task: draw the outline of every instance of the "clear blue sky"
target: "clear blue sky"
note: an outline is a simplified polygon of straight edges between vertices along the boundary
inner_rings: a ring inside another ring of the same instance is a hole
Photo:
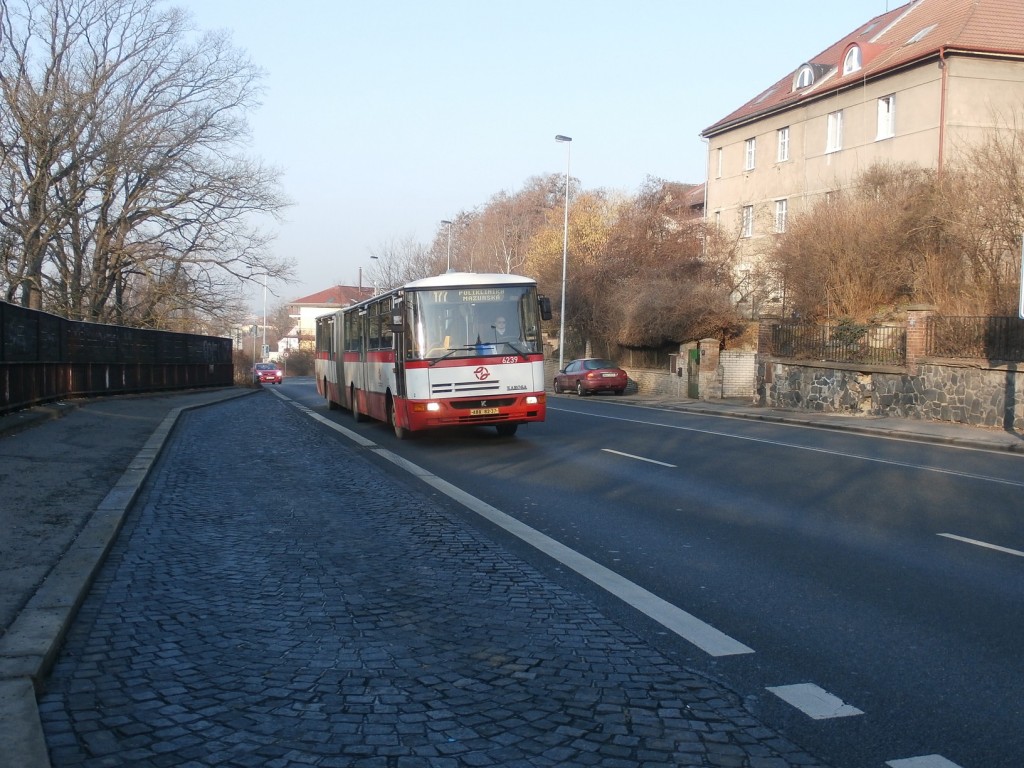
[[[571,173],[587,189],[637,191],[648,176],[681,182],[703,182],[706,158],[700,132],[869,19],[901,4],[902,0],[852,0],[811,3],[806,0],[721,0],[703,3],[685,0],[295,0],[168,0],[190,12],[197,28],[230,30],[234,44],[267,73],[263,106],[250,117],[254,140],[249,153],[282,170],[285,193],[294,201],[273,248],[296,261],[298,284],[271,285],[270,306],[341,283],[356,284],[360,267],[369,271],[371,252],[408,237],[429,244],[442,221],[482,205],[498,191],[517,191],[530,176],[565,172],[566,146],[555,142],[554,134],[571,135]]]

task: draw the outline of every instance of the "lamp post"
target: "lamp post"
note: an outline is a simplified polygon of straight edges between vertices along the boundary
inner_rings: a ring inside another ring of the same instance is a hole
[[[555,135],[555,142],[566,143],[566,166],[564,219],[563,238],[562,274],[561,289],[560,318],[559,341],[559,359],[558,370],[562,370],[564,366],[565,305],[566,299],[567,255],[568,231],[569,197],[570,171],[571,144],[572,138],[564,135]]]
[[[442,220],[441,223],[447,226],[447,271],[451,273],[451,234],[452,220]]]
[[[261,361],[266,354],[267,346],[266,340],[267,318],[267,276],[264,274],[263,289],[263,339],[261,349]]]

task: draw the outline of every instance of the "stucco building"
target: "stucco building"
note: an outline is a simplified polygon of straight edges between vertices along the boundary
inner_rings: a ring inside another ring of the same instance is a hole
[[[296,299],[288,303],[289,316],[295,321],[295,328],[286,336],[293,340],[288,346],[312,349],[315,339],[315,322],[316,318],[373,296],[375,290],[371,287],[362,287],[338,285],[313,294]]]
[[[739,267],[741,273],[771,246],[771,234],[785,231],[788,217],[833,191],[840,190],[876,163],[908,163],[939,170],[964,148],[984,138],[994,128],[1024,118],[1024,2],[1020,0],[916,0],[873,18],[805,62],[701,133],[709,147],[706,207],[707,220],[738,236],[744,261]]]

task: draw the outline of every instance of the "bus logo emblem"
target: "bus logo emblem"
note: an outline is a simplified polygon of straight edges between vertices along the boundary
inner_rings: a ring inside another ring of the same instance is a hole
[[[482,381],[489,378],[490,374],[487,368],[483,366],[481,366],[475,369],[474,374],[478,380]]]

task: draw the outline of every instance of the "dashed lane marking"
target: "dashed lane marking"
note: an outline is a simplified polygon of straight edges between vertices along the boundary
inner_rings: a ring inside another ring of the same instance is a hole
[[[961,768],[960,766],[938,755],[928,755],[903,759],[888,761],[885,764],[891,768]]]
[[[766,688],[771,692],[783,700],[800,710],[813,719],[818,720],[860,715],[864,714],[861,710],[845,703],[837,697],[814,684],[806,683]]]
[[[600,449],[604,452],[624,457],[646,462],[670,468],[676,468],[677,465],[627,453],[611,449],[604,448],[606,449]]]
[[[730,432],[665,423],[664,421],[653,421],[600,414],[589,412],[585,413],[562,408],[553,408],[555,410],[607,420],[618,421],[722,437],[806,451],[816,453],[860,460],[879,464],[978,480],[1016,487],[1024,487],[1024,480],[992,476],[915,463],[875,457],[859,453],[806,445],[780,440],[737,434]],[[883,438],[879,439],[902,439],[900,438]]]

